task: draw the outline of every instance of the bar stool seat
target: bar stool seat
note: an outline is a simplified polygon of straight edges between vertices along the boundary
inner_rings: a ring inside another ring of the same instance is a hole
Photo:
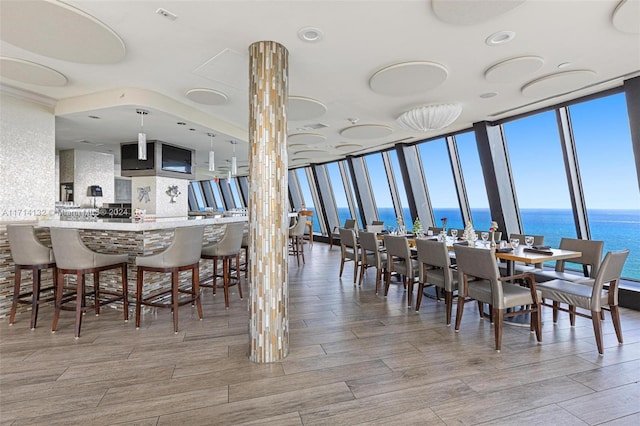
[[[202,284],[203,287],[212,287],[214,295],[216,294],[217,278],[222,276],[225,299],[225,307],[229,308],[229,286],[237,284],[240,297],[243,300],[240,272],[240,254],[244,231],[244,222],[232,222],[227,224],[222,239],[216,243],[203,246],[201,256],[204,259],[213,259],[213,273],[212,284]],[[231,271],[231,262],[235,259],[236,282],[232,284],[230,275]],[[217,263],[221,259],[223,270],[222,275],[218,274],[218,270]]]
[[[100,313],[100,307],[109,304],[122,300],[123,304],[124,321],[128,322],[128,307],[127,254],[105,254],[96,252],[88,248],[82,241],[78,229],[51,228],[51,240],[57,264],[57,284],[55,309],[52,327],[52,332],[56,331],[61,310],[72,310],[76,312],[75,331],[75,339],[79,338],[83,313],[92,308],[94,309],[97,317]],[[99,273],[111,269],[121,269],[122,292],[100,289]],[[65,274],[75,274],[77,278],[77,286],[75,291],[75,306],[71,307],[64,304],[72,301],[74,297],[63,295],[64,285],[64,278]],[[93,274],[93,292],[86,293],[85,280],[86,274]],[[87,295],[94,295],[94,306],[86,306],[85,301]],[[105,295],[110,297],[100,299]]]
[[[136,328],[140,328],[141,310],[143,305],[148,306],[166,308],[171,308],[173,315],[174,332],[178,333],[178,307],[187,304],[195,304],[201,321],[203,317],[200,295],[199,272],[199,264],[204,230],[204,226],[177,227],[174,232],[174,237],[171,245],[161,252],[153,255],[136,257],[137,275],[136,304]],[[154,272],[171,273],[171,288],[143,297],[144,271]],[[191,289],[180,288],[179,271],[192,270]],[[180,300],[179,293],[187,294],[191,297]],[[169,303],[163,301],[167,294],[171,295]]]
[[[53,250],[40,242],[35,233],[34,225],[11,224],[7,226],[7,231],[11,253],[15,266],[15,278],[9,324],[13,326],[18,304],[31,304],[31,317],[30,327],[33,331],[36,327],[39,304],[55,300],[55,294],[57,278],[57,270]],[[21,292],[22,276],[22,270],[31,270],[33,282],[31,291]],[[41,271],[52,268],[53,286],[41,288]],[[52,295],[44,299],[40,298],[40,294],[51,291]]]

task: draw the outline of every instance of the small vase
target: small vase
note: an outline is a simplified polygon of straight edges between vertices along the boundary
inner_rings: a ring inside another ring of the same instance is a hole
[[[493,231],[489,234],[491,234],[491,238],[490,247],[492,248],[496,248],[495,235],[495,234]]]

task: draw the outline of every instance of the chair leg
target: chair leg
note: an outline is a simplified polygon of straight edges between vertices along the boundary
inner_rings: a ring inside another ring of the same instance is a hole
[[[460,325],[462,317],[465,302],[465,298],[464,296],[459,294],[457,300],[457,310],[456,315],[455,332],[459,332]]]
[[[452,310],[453,292],[451,291],[447,291],[445,290],[444,294],[445,294],[446,316],[446,325],[449,326],[451,325]],[[438,288],[437,286],[436,289]]]
[[[503,326],[503,310],[498,308],[492,308],[492,316],[494,320],[495,336],[495,343],[496,351],[501,351],[502,330]]]
[[[34,330],[36,327],[39,303],[41,280],[41,269],[37,268],[32,271],[33,277],[32,307],[31,319],[30,324],[31,330]]]
[[[77,272],[76,276],[77,276],[76,306],[75,331],[75,339],[79,338],[80,334],[82,315],[84,303],[85,283],[84,276],[81,272]]]
[[[593,311],[592,310],[591,314],[594,331],[597,346],[599,354],[603,355],[603,344],[602,327],[599,312]]]
[[[341,278],[343,273],[345,261],[344,257],[342,257],[340,266],[339,277]]]
[[[21,283],[21,270],[17,265],[15,268],[14,288],[12,308],[11,308],[9,324],[11,325],[14,323],[16,311],[20,293]],[[35,287],[34,289],[34,298],[35,296]],[[33,330],[33,324],[32,327]]]
[[[100,314],[99,285],[99,272],[95,272],[93,275],[94,293],[94,307],[96,315],[97,316],[101,315]]]
[[[412,305],[413,291],[413,278],[411,278],[406,281],[408,281],[407,286],[408,293],[407,296],[407,306],[409,309]]]
[[[542,342],[542,336],[541,332],[542,328],[541,313],[541,306],[538,302],[538,304],[536,304],[535,311],[531,313],[531,317],[532,325],[534,329],[536,336],[538,342]]]
[[[478,311],[479,311],[479,315],[481,319],[484,318],[483,311],[484,313],[484,303],[479,301],[477,301]]]
[[[240,296],[240,299],[243,300],[242,288],[242,284],[241,282],[239,269],[240,263],[240,258],[239,254],[240,253],[236,254],[236,270],[237,274],[236,275],[238,291]]]
[[[213,289],[212,289],[214,296],[216,293],[217,282],[218,274],[218,266],[217,268],[218,261],[217,257],[214,257],[213,262],[213,281],[212,285]]]
[[[569,308],[570,324],[573,328],[575,325],[575,319],[576,315],[575,314],[576,310],[576,306],[574,305],[569,305]],[[600,315],[598,312],[598,316]]]
[[[172,298],[172,308],[174,329],[174,333],[178,334],[178,319],[179,303],[178,305],[179,297],[178,293],[179,285],[179,274],[177,268],[173,268],[171,274]]]
[[[128,279],[127,264],[123,263],[121,267],[122,286],[123,290],[123,300],[124,322],[128,322],[129,317],[128,306]]]
[[[199,266],[197,266],[192,269],[192,286],[193,296],[195,300],[197,310],[200,321],[203,319],[203,314],[200,295],[199,278]]]
[[[358,275],[358,269],[359,265],[357,261],[355,259],[354,262],[354,277],[353,282],[355,287],[357,281]]]
[[[52,324],[52,332],[55,332],[57,328],[62,300],[63,289],[64,281],[64,275],[61,270],[57,270],[57,276],[55,304],[54,314]]]
[[[390,284],[392,270],[387,270],[386,273],[385,287],[384,294],[385,298],[388,294],[388,292]]]
[[[225,308],[229,309],[229,261],[228,257],[224,257],[223,260],[223,281],[225,300]]]
[[[298,236],[300,237],[296,237],[298,241],[299,247],[299,252],[302,258],[303,264],[305,264],[304,249],[304,241],[302,236]]]
[[[379,291],[379,285],[381,280],[382,274],[382,270],[381,268],[377,268],[376,273],[376,285],[375,294],[378,295]]]
[[[558,319],[558,315],[559,311],[558,308],[560,305],[560,303],[556,301],[553,301],[553,322],[556,323],[557,323]]]
[[[141,306],[142,294],[143,278],[144,270],[139,266],[137,270],[136,289],[136,316],[135,320],[136,324],[136,329],[139,329],[140,325],[141,313]]]
[[[610,311],[614,327],[618,341],[621,345],[623,343],[623,339],[621,326],[618,306],[616,305],[611,305],[610,307]]]
[[[419,310],[421,303],[423,295],[424,287],[424,283],[420,282],[419,281],[418,288],[418,293],[416,299],[416,309],[415,307],[416,312],[419,312]]]

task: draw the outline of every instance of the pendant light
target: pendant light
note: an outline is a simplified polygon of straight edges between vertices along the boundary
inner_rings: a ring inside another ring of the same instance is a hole
[[[233,147],[233,155],[231,159],[231,174],[235,176],[237,175],[237,159],[235,151],[235,145],[238,143],[235,141],[230,141]]]
[[[210,141],[209,162],[208,169],[211,173],[215,171],[215,154],[213,148],[213,139],[216,135],[213,133],[208,133],[206,134],[210,137]]]
[[[147,148],[146,135],[144,132],[144,127],[143,119],[145,114],[146,116],[149,112],[146,110],[141,109],[137,109],[136,112],[140,115],[141,121],[141,129],[138,135],[138,160],[147,160]]]

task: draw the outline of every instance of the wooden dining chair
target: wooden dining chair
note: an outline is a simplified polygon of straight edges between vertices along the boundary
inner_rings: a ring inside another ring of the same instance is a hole
[[[580,257],[568,259],[558,260],[556,262],[554,270],[543,270],[535,272],[536,280],[540,282],[558,279],[575,282],[580,281],[586,284],[592,284],[602,261],[602,256],[605,242],[597,240],[588,240],[569,238],[562,238],[558,248],[565,250],[577,251],[582,253]],[[566,267],[568,263],[582,267],[582,274],[567,272]]]
[[[530,315],[530,329],[535,332],[538,342],[542,341],[540,312],[541,294],[537,288],[533,274],[527,273],[506,277],[501,277],[498,268],[494,251],[458,245],[454,245],[454,249],[456,256],[459,275],[459,288],[458,292],[455,331],[459,331],[463,313],[465,302],[471,299],[491,305],[490,315],[494,325],[495,333],[495,347],[497,352],[501,350],[503,318],[526,314]],[[523,287],[510,281],[521,280],[526,282],[529,287]],[[521,309],[509,309],[517,307],[525,307]],[[480,308],[480,316],[483,317],[483,313]]]
[[[421,304],[425,285],[434,285],[436,288],[436,297],[439,289],[444,289],[446,310],[446,322],[447,326],[451,325],[453,299],[453,291],[457,290],[458,286],[457,272],[454,277],[450,257],[446,242],[442,242],[423,239],[416,239],[417,258],[420,265],[418,294],[416,304],[416,312],[418,312]]]
[[[375,293],[379,294],[379,286],[383,274],[386,279],[387,261],[387,255],[384,248],[380,246],[376,233],[372,232],[359,232],[359,241],[361,249],[361,267],[359,285],[362,285],[366,269],[372,267],[376,268],[376,286]]]
[[[387,296],[390,284],[391,275],[394,273],[402,277],[403,286],[407,289],[407,306],[412,307],[413,286],[415,281],[419,275],[419,263],[417,259],[412,258],[408,239],[404,236],[400,236],[384,235],[384,243],[387,250],[387,272],[385,286],[385,296]]]
[[[344,266],[347,261],[353,261],[354,263],[353,281],[355,286],[357,281],[358,273],[358,269],[360,265],[360,251],[356,236],[354,229],[339,228],[341,251],[341,259],[339,277],[342,277]]]
[[[623,340],[618,307],[618,294],[620,278],[624,264],[629,254],[629,249],[618,251],[609,251],[601,263],[592,286],[587,286],[583,284],[570,281],[557,279],[545,282],[539,283],[537,288],[541,291],[543,300],[550,299],[552,303],[543,302],[545,306],[551,306],[553,310],[553,322],[556,323],[558,318],[558,310],[570,313],[570,325],[575,327],[575,315],[592,319],[593,327],[599,354],[603,356],[602,317],[601,312],[605,309],[610,310],[615,331],[619,343],[623,344]],[[577,311],[576,308],[581,308],[587,310],[589,314]],[[568,308],[561,307],[560,303],[566,303]],[[609,288],[604,288],[606,283]]]

